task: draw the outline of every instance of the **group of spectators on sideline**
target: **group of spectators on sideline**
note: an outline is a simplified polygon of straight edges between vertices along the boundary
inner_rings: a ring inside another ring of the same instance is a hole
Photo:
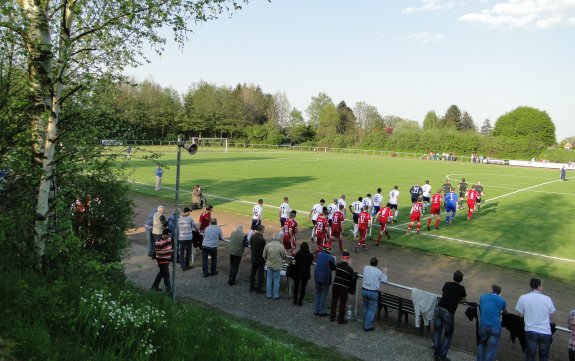
[[[428,153],[424,153],[420,158],[420,159],[427,160],[432,160],[451,161],[455,161],[457,160],[457,156],[453,153],[445,153],[447,152],[440,153],[430,152]]]
[[[314,316],[328,317],[332,323],[346,324],[350,318],[351,306],[348,302],[348,296],[357,290],[358,275],[353,267],[350,253],[346,250],[340,253],[339,259],[331,253],[331,247],[324,247],[315,261],[308,242],[301,242],[294,257],[288,257],[285,248],[280,242],[283,238],[283,232],[275,233],[269,243],[264,237],[265,228],[260,222],[249,239],[240,224],[230,236],[229,243],[230,269],[227,283],[234,287],[245,248],[251,248],[251,269],[249,277],[249,292],[264,293],[269,300],[281,300],[279,289],[281,270],[285,263],[289,263],[287,275],[293,279],[293,305],[303,306],[307,283],[312,278],[311,268],[314,267],[313,275],[315,294],[313,305]],[[477,361],[495,361],[503,327],[508,329],[523,341],[526,361],[535,360],[538,354],[540,361],[548,360],[552,341],[552,327],[549,316],[556,311],[551,298],[542,293],[543,287],[540,278],[531,278],[530,291],[519,298],[515,307],[516,314],[509,313],[506,300],[501,296],[502,288],[494,283],[489,291],[481,295],[478,303],[467,302],[466,288],[462,285],[463,273],[457,269],[453,275],[453,280],[443,284],[441,297],[435,300],[432,317],[434,328],[433,343],[434,361],[450,361],[447,356],[454,333],[454,316],[459,304],[467,305],[466,316],[471,309],[479,320]],[[212,207],[208,206],[196,223],[190,215],[191,210],[187,207],[179,219],[180,245],[179,259],[183,270],[188,269],[189,259],[186,254],[188,243],[202,249],[202,269],[204,277],[217,275],[217,254],[218,242],[224,238],[215,218],[211,218]],[[159,290],[159,283],[163,279],[167,291],[171,292],[168,263],[175,260],[168,221],[164,216],[165,206],[159,206],[150,215],[146,223],[146,231],[151,237],[149,255],[158,262],[159,271],[152,285],[152,290]],[[368,332],[375,330],[373,323],[378,303],[380,285],[388,282],[387,268],[378,268],[378,258],[371,257],[369,264],[362,268],[363,331]],[[570,361],[575,361],[575,309],[569,315],[568,324],[571,334],[568,352]],[[203,233],[203,241],[198,244],[193,244],[193,238],[188,234],[190,230]],[[331,287],[331,306],[329,314],[326,307]],[[211,266],[208,272],[208,258],[211,258]],[[264,273],[267,281],[264,290]]]

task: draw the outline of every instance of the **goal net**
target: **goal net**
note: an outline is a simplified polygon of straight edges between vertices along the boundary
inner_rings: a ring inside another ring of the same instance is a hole
[[[214,152],[221,151],[227,153],[228,151],[228,138],[211,138],[197,137],[193,137],[191,141],[203,150],[200,151],[216,151]]]

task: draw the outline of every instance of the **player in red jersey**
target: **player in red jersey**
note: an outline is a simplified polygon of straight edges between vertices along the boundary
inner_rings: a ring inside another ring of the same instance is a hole
[[[200,227],[200,233],[203,233],[206,228],[210,225],[211,218],[211,214],[213,207],[212,205],[207,205],[205,211],[200,215],[199,219]]]
[[[441,189],[438,189],[436,193],[432,196],[431,201],[431,206],[430,215],[427,221],[427,230],[430,231],[431,223],[433,217],[435,220],[435,229],[439,229],[440,218],[441,204],[443,197],[441,193]]]
[[[338,240],[338,243],[340,252],[343,252],[343,241],[342,236],[343,230],[344,212],[345,208],[343,204],[338,205],[339,210],[335,211],[332,217],[331,228],[331,235],[329,243],[331,244],[334,238]]]
[[[468,215],[467,220],[470,221],[472,217],[473,212],[475,211],[476,203],[477,199],[479,198],[479,194],[475,188],[477,186],[473,185],[472,186],[467,192],[466,195],[467,199],[468,211]]]
[[[322,251],[325,246],[331,248],[331,244],[329,243],[328,236],[328,226],[327,213],[328,215],[327,207],[323,207],[322,213],[317,216],[315,230],[316,228],[317,247],[315,253],[317,255]]]
[[[283,239],[283,245],[287,252],[291,253],[292,256],[294,256],[296,252],[297,243],[296,238],[297,229],[298,225],[297,221],[295,219],[297,212],[296,210],[292,210],[289,214],[288,219],[284,223],[282,230],[284,234]]]
[[[371,221],[371,216],[368,211],[369,207],[366,205],[363,206],[363,211],[359,214],[358,219],[358,228],[360,236],[359,241],[355,247],[355,252],[357,252],[358,246],[362,246],[363,250],[367,250],[365,239],[366,241],[367,230]]]
[[[391,238],[389,233],[387,230],[387,223],[391,222],[393,216],[393,212],[389,206],[388,203],[383,209],[382,207],[376,215],[375,219],[379,221],[380,225],[380,231],[376,242],[376,246],[380,246],[380,241],[384,232],[388,240]]]
[[[420,220],[422,211],[421,196],[419,196],[417,200],[412,206],[410,213],[410,221],[408,225],[407,232],[408,237],[410,235],[410,231],[414,223],[417,222],[416,233],[419,234],[420,232],[421,224]]]

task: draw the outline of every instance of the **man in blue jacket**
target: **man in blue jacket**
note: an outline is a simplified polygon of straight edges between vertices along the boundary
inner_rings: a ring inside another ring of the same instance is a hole
[[[315,290],[316,288],[315,302],[314,315],[323,317],[329,315],[326,311],[326,304],[329,287],[332,282],[332,273],[336,268],[335,259],[331,254],[331,249],[328,247],[324,247],[322,252],[318,256],[314,270]]]

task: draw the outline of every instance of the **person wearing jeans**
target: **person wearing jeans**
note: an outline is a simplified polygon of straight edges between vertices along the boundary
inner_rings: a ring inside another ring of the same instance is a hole
[[[451,360],[447,356],[451,343],[454,331],[454,315],[459,303],[466,303],[466,292],[465,287],[460,284],[463,279],[463,273],[457,269],[453,276],[453,282],[446,282],[442,289],[442,296],[435,309],[434,318],[434,359],[437,361],[447,361]],[[442,342],[442,333],[444,333],[444,337]]]
[[[267,268],[266,295],[268,299],[272,298],[275,300],[279,299],[279,290],[280,272],[284,261],[287,255],[283,245],[279,244],[279,239],[284,237],[278,233],[277,233],[273,235],[271,242],[265,245],[263,252],[263,257],[266,262]]]
[[[387,271],[387,267],[380,269],[377,268],[378,260],[375,256],[370,259],[370,265],[364,267],[363,272],[362,294],[364,311],[363,320],[363,327],[364,331],[372,331],[375,329],[372,324],[377,306],[379,288],[381,283],[388,283]]]
[[[495,284],[491,286],[491,292],[481,295],[479,307],[480,311],[480,319],[479,337],[480,337],[477,354],[477,361],[495,361],[496,356],[501,333],[501,314],[507,312],[506,303],[505,299],[501,295],[501,287]]]
[[[525,327],[525,338],[526,342],[525,361],[534,361],[538,352],[540,361],[547,361],[549,358],[550,349],[552,341],[552,335],[550,325],[550,314],[555,313],[555,308],[551,298],[541,293],[543,288],[541,279],[537,278],[531,278],[530,283],[531,291],[521,296],[520,297],[515,308],[524,319]]]
[[[204,277],[213,276],[218,274],[217,269],[217,249],[218,241],[224,240],[221,229],[217,225],[217,219],[213,217],[210,221],[210,226],[207,227],[204,232],[204,239],[202,245],[202,269]],[[208,255],[211,259],[211,264],[210,271],[208,274]]]
[[[326,302],[330,284],[332,283],[332,273],[336,268],[334,257],[331,254],[331,249],[328,247],[324,247],[322,252],[319,252],[314,270],[315,289],[316,293],[315,298],[314,315],[319,316],[328,316],[326,309]]]

